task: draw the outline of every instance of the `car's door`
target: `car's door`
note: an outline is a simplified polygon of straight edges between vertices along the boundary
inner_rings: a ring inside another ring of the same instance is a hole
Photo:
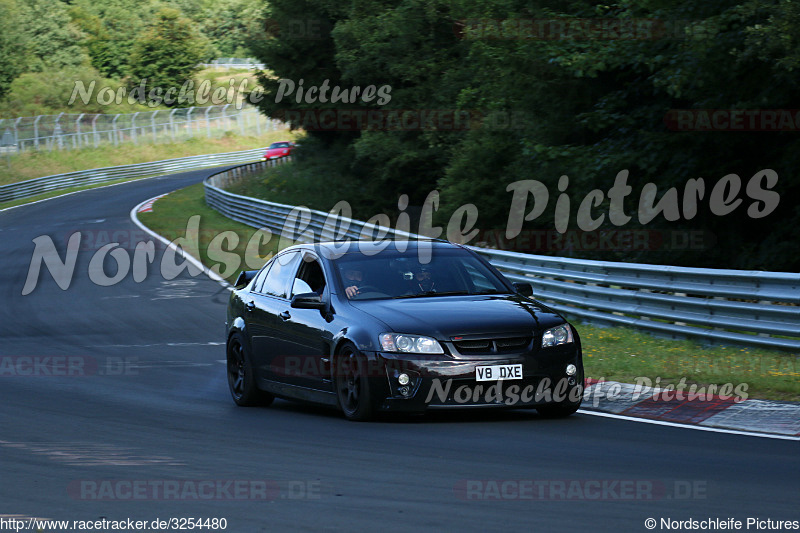
[[[285,381],[285,377],[276,364],[286,352],[285,335],[280,315],[289,305],[288,295],[290,282],[294,279],[300,257],[297,250],[283,253],[275,257],[262,283],[251,296],[253,300],[251,305],[252,325],[251,341],[253,349],[253,358],[259,378],[274,381]]]
[[[329,321],[328,310],[291,308],[288,302],[280,315],[285,336],[287,352],[285,362],[285,369],[292,384],[308,388],[329,391],[333,390],[330,375],[330,362],[329,357],[332,335],[327,328]],[[296,294],[315,292],[320,295],[324,302],[330,298],[328,284],[318,259],[314,254],[306,252],[293,282],[289,299]]]
[[[255,340],[265,335],[262,325],[265,321],[261,314],[256,308],[256,300],[266,277],[272,265],[271,261],[265,264],[252,280],[247,290],[242,292],[241,296],[242,302],[244,308],[241,315],[245,323],[244,331],[248,341],[248,344],[255,352],[254,345]]]

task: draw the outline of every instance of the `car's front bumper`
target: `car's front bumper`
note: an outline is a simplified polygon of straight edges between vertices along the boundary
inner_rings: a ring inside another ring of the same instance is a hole
[[[383,410],[413,412],[420,412],[433,408],[492,407],[521,408],[532,407],[555,403],[580,403],[583,391],[583,370],[580,350],[574,346],[549,348],[532,354],[501,355],[461,358],[446,356],[414,356],[377,352],[373,353],[371,358],[385,373],[385,377],[372,379],[382,399],[378,406]],[[508,364],[522,364],[523,378],[497,381],[476,381],[476,367]],[[399,380],[400,374],[406,374],[409,378],[408,385],[402,385]],[[571,364],[575,365],[577,370],[573,375],[567,375],[567,366]]]

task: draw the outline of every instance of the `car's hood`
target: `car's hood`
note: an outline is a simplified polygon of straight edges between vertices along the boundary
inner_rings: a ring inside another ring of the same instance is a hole
[[[382,321],[396,332],[432,336],[442,340],[448,340],[455,336],[493,335],[497,334],[539,331],[563,323],[564,319],[552,311],[518,295],[477,295],[465,296],[422,297],[403,299],[351,301],[352,305]]]

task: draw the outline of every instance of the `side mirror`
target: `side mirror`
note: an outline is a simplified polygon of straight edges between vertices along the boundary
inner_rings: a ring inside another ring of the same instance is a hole
[[[517,293],[524,296],[531,297],[533,296],[533,288],[531,284],[526,282],[514,282],[513,285]]]
[[[234,284],[234,287],[237,289],[243,288],[245,286],[253,279],[258,272],[258,270],[253,270],[249,271],[241,271]]]
[[[296,294],[291,300],[290,304],[292,308],[305,309],[323,309],[327,306],[322,300],[319,294],[312,292],[306,293]]]

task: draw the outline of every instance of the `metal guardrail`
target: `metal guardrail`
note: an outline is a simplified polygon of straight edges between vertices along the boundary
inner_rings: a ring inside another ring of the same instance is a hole
[[[695,338],[710,342],[732,343],[758,347],[800,351],[800,274],[773,272],[693,268],[598,261],[526,254],[482,248],[470,247],[486,257],[512,281],[527,282],[533,286],[535,297],[560,312],[597,324],[630,326],[678,338]],[[258,163],[223,171],[205,180],[206,203],[226,216],[257,228],[269,228],[273,233],[296,242],[316,242],[347,238],[353,239],[418,238],[419,236],[327,213],[237,195],[224,190],[231,183],[263,168],[266,163]]]
[[[243,163],[255,160],[261,157],[266,149],[258,148],[249,150],[215,154],[209,154],[127,165],[86,170],[48,176],[0,186],[0,203],[13,200],[25,198],[56,190],[89,185],[122,179],[158,175],[224,165],[231,165]]]
[[[239,195],[223,189],[255,172],[263,171],[267,167],[290,162],[292,157],[285,157],[280,159],[257,162],[227,170],[208,177],[204,183],[207,204],[229,218],[257,228],[269,228],[272,233],[294,242],[319,242],[328,240],[385,238],[385,235],[407,239],[417,239],[417,235],[411,234],[349,218],[332,216],[328,213],[311,210],[307,208],[275,203]]]

